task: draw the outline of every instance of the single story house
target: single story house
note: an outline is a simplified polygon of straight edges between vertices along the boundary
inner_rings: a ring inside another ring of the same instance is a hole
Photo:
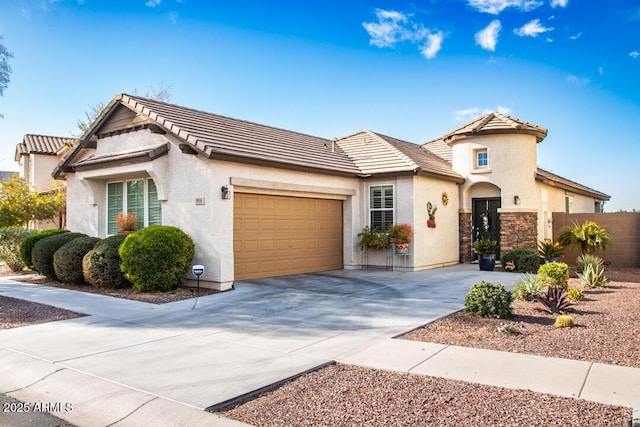
[[[116,96],[53,171],[53,177],[67,181],[68,201],[68,228],[96,236],[116,234],[115,216],[122,211],[137,212],[140,226],[159,224],[178,226],[192,237],[197,247],[194,263],[206,266],[202,284],[220,289],[228,289],[234,281],[298,273],[374,265],[400,264],[413,271],[471,260],[471,245],[480,223],[484,232],[497,236],[502,248],[533,247],[546,235],[546,215],[557,209],[564,211],[568,198],[574,211],[593,211],[609,196],[536,168],[536,144],[546,136],[546,129],[494,112],[422,146],[366,130],[330,140],[124,94]],[[360,251],[358,234],[367,226],[383,228],[395,223],[411,223],[414,233],[409,255],[400,259],[386,251]],[[427,227],[427,203],[437,207],[436,227]]]

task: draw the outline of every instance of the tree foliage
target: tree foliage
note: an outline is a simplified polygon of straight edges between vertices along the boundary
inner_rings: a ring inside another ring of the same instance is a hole
[[[573,227],[566,227],[561,230],[557,241],[564,246],[575,246],[580,248],[582,254],[594,254],[598,248],[604,250],[611,248],[613,244],[612,237],[606,228],[599,226],[595,221],[586,221],[581,225],[573,224]]]
[[[0,185],[0,227],[21,226],[26,226],[30,221],[41,220],[53,220],[57,222],[64,222],[64,213],[66,209],[66,188],[63,186],[56,187],[45,193],[39,193],[30,190],[26,182],[18,176],[14,176],[11,180],[4,182]],[[65,224],[57,224],[61,227]]]
[[[0,96],[4,96],[4,91],[8,86],[10,80],[11,68],[9,64],[8,60],[14,56],[11,52],[10,53],[4,44],[0,42]],[[0,113],[0,118],[4,117]],[[0,36],[0,41],[2,40],[2,36]]]

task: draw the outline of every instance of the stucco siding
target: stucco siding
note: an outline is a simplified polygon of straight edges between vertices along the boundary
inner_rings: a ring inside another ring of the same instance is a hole
[[[573,200],[573,213],[595,213],[595,198],[569,192],[569,191],[542,183],[536,183],[539,200],[538,223],[538,236],[540,240],[553,238],[553,225],[552,214],[557,212],[566,213],[566,196],[572,196]]]

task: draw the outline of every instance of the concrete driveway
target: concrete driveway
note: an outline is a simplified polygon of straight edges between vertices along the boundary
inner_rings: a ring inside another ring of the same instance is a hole
[[[409,331],[463,307],[465,294],[472,285],[482,279],[502,283],[510,287],[518,275],[496,272],[480,272],[476,264],[450,267],[418,272],[398,272],[363,270],[338,271],[238,282],[234,291],[158,306],[144,303],[0,280],[0,294],[85,312],[92,316],[46,324],[0,331],[0,377],[7,378],[0,390],[17,398],[31,398],[38,389],[25,384],[24,369],[32,365],[64,398],[83,400],[81,396],[70,396],[68,381],[79,374],[107,381],[111,389],[116,385],[126,391],[135,390],[156,397],[202,409],[217,405],[320,366],[356,348]],[[117,421],[124,411],[133,411],[130,404],[107,415],[106,421]]]

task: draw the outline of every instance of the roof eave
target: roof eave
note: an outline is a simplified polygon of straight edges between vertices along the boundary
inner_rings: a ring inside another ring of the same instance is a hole
[[[609,201],[612,197],[610,195],[600,192],[596,190],[590,191],[586,189],[573,186],[567,183],[563,183],[556,180],[550,179],[540,173],[536,172],[535,179],[540,182],[549,185],[566,190],[568,190],[576,194],[592,197],[599,200],[605,201]]]

